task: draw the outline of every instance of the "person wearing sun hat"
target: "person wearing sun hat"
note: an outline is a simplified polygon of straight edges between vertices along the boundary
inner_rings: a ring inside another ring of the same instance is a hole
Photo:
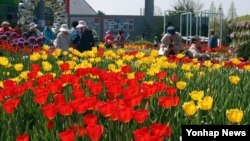
[[[92,30],[89,29],[86,22],[83,20],[81,20],[77,23],[79,24],[75,27],[79,29],[79,32],[75,39],[74,38],[72,42],[74,46],[75,46],[78,51],[83,52],[88,50],[92,50],[92,48],[95,44],[94,38],[93,35]]]
[[[31,22],[29,26],[28,37],[34,36],[35,37],[42,36],[42,34],[37,28],[37,24],[36,24],[32,22],[32,24]]]
[[[181,33],[176,32],[176,30],[174,26],[169,26],[167,29],[167,33],[164,35],[163,36],[161,40],[161,43],[159,51],[159,55],[164,55],[168,54],[168,53],[170,50],[174,52],[174,54],[178,54],[179,53],[181,49],[182,37],[180,34]],[[171,46],[171,48],[168,47]],[[164,54],[162,54],[163,52]]]
[[[67,24],[62,24],[59,30],[60,32],[58,33],[56,38],[53,43],[55,44],[53,45],[57,48],[61,48],[62,51],[67,51],[70,46],[71,40],[70,34],[69,33],[69,29]]]
[[[9,31],[13,31],[14,30],[10,27],[10,23],[6,21],[3,21],[1,25],[0,32],[0,33]]]

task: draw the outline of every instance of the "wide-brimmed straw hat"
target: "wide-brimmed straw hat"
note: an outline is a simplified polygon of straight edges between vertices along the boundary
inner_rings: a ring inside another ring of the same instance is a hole
[[[30,30],[36,28],[38,25],[34,23],[30,23]]]
[[[6,21],[3,21],[1,25],[9,25],[10,23]]]
[[[67,24],[62,24],[60,29],[58,30],[60,31],[64,31],[69,32],[69,29]]]
[[[87,27],[87,23],[83,20],[80,20],[77,26],[75,27],[78,28]]]

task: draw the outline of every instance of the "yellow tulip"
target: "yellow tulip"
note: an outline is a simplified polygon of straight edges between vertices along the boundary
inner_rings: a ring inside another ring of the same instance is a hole
[[[3,81],[0,81],[0,88],[3,88]]]
[[[232,123],[240,123],[242,119],[244,114],[242,110],[236,109],[229,109],[231,110],[227,110],[226,113],[227,119]]]
[[[67,56],[68,55],[68,51],[63,51],[63,56]]]
[[[204,91],[192,91],[192,92],[188,94],[191,96],[192,100],[197,101],[197,100],[201,100],[204,96]]]
[[[23,71],[23,73],[22,71],[20,75],[19,75],[22,79],[27,80],[28,78],[27,73],[28,75],[29,71]]]
[[[158,50],[152,50],[150,54],[151,57],[157,57],[158,55]]]
[[[199,76],[204,76],[205,74],[205,72],[204,71],[200,71],[199,74]]]
[[[194,102],[195,101],[188,101],[190,102],[185,102],[182,106],[182,108],[187,116],[191,116],[195,114],[196,113],[198,109]]]
[[[40,58],[40,54],[38,52],[34,52],[34,53],[30,55],[30,60],[33,61],[38,61]]]
[[[241,63],[241,61],[237,58],[233,58],[230,60],[233,64],[237,65]]]
[[[198,61],[198,59],[197,58],[193,58],[192,61],[192,63],[197,63]]]
[[[192,68],[197,71],[200,69],[200,65],[198,64],[194,64],[193,66],[192,64]]]
[[[112,64],[108,64],[108,70],[112,71],[112,70],[116,69],[116,65]]]
[[[95,60],[96,64],[97,63],[101,62],[101,58],[100,57],[96,57]]]
[[[47,61],[43,61],[42,63],[42,67],[44,71],[50,71],[52,69],[52,65],[48,62]]]
[[[189,79],[194,76],[193,75],[191,72],[187,72],[186,74],[185,72],[185,77]]]
[[[250,65],[246,65],[242,68],[244,68],[244,70],[250,71]]]
[[[134,79],[135,77],[134,73],[127,73],[127,78],[130,79]]]
[[[181,90],[185,89],[187,85],[188,84],[184,81],[180,81],[176,83],[176,87]]]
[[[23,64],[19,63],[20,64],[15,64],[14,67],[15,70],[18,71],[22,71],[23,69]]]
[[[199,101],[198,104],[200,109],[205,110],[210,110],[212,108],[213,104],[213,98],[210,96],[206,96],[206,97]]]
[[[42,54],[41,57],[43,60],[47,60],[48,56],[47,54]]]
[[[229,76],[229,80],[231,84],[237,85],[239,83],[240,79],[238,76]]]
[[[182,70],[186,71],[190,71],[191,67],[191,65],[189,64],[183,64],[181,68],[182,68]]]
[[[43,50],[48,51],[49,50],[49,46],[47,45],[43,45],[42,48]]]
[[[212,61],[209,60],[208,61],[204,61],[204,66],[208,67],[209,68],[214,64],[210,62]]]
[[[4,57],[0,57],[0,65],[4,66],[5,67],[9,66],[9,62],[8,58]]]
[[[183,58],[185,55],[183,54],[178,54],[175,56],[179,59]]]

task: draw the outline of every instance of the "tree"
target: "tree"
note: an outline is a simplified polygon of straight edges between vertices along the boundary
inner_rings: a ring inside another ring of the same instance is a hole
[[[160,7],[155,5],[154,8],[154,16],[162,16],[163,14],[163,12],[161,8]]]
[[[230,21],[236,18],[237,16],[235,5],[233,1],[232,1],[230,5],[227,17],[227,20]]]
[[[216,12],[216,8],[213,0],[210,5],[210,8],[209,8],[211,12]]]
[[[182,11],[193,12],[191,13],[199,11],[203,8],[203,4],[196,0],[176,0],[173,6],[174,10],[177,11]]]
[[[105,13],[99,10],[98,9],[97,15],[101,16],[105,15]]]

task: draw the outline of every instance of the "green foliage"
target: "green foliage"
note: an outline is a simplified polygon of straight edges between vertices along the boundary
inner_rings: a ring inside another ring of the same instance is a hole
[[[238,49],[237,54],[239,57],[243,57],[244,59],[248,60],[250,56],[250,41],[248,40],[240,44]]]

